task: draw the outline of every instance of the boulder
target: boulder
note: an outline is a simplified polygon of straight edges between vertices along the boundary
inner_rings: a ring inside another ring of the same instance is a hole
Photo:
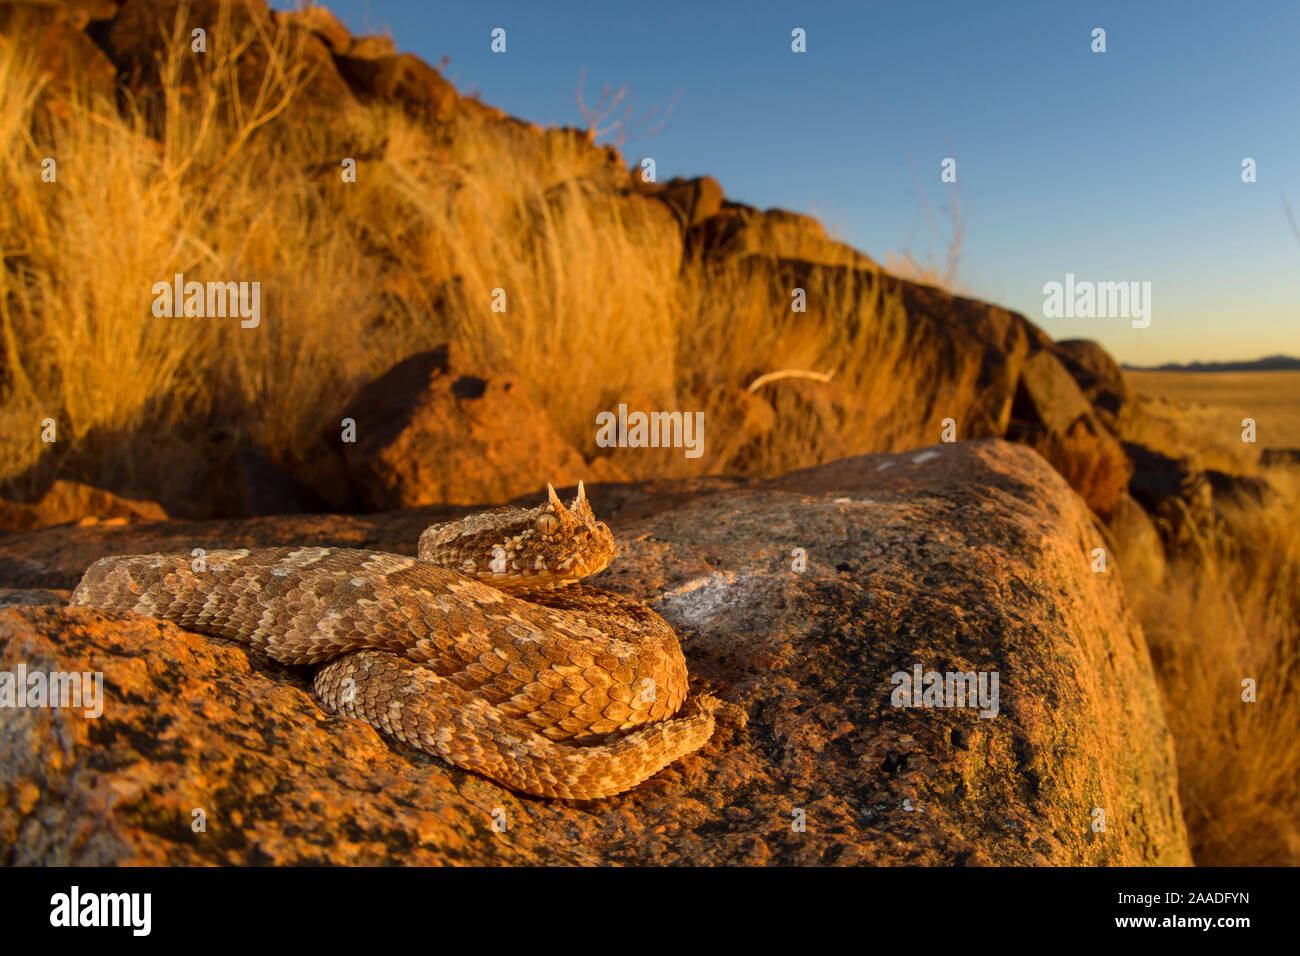
[[[984,302],[907,280],[891,280],[887,288],[897,288],[910,325],[914,328],[926,381],[935,383],[936,410],[957,419],[961,438],[976,438],[1006,434],[1022,365],[1031,350],[1045,346],[1049,338],[1021,315]]]
[[[1039,350],[1029,357],[1021,368],[1020,385],[1017,398],[1023,400],[1023,408],[1013,407],[1013,417],[1038,424],[1051,431],[1063,433],[1077,421],[1090,416],[1092,407],[1059,360],[1049,350]]]
[[[1126,492],[1119,498],[1108,519],[1107,524],[1114,538],[1114,553],[1127,580],[1144,582],[1144,591],[1152,592],[1160,586],[1167,572],[1167,561],[1162,541],[1154,521],[1134,498]]]
[[[721,724],[711,743],[626,794],[584,804],[526,798],[387,739],[364,724],[325,712],[310,693],[308,672],[265,662],[254,651],[131,614],[41,605],[0,609],[0,670],[91,670],[105,675],[102,716],[71,709],[0,708],[0,839],[5,864],[642,864],[1189,865],[1190,857],[1180,812],[1173,754],[1143,634],[1127,609],[1119,571],[1093,574],[1089,555],[1100,534],[1082,501],[1039,457],[1023,447],[990,440],[854,458],[768,480],[714,478],[588,489],[598,513],[610,519],[622,554],[593,583],[651,602],[681,633],[695,689],[715,692],[749,717]],[[377,516],[288,518],[115,529],[56,528],[0,540],[0,587],[13,567],[44,568],[50,587],[69,587],[96,556],[117,551],[324,541],[412,553],[421,527],[454,512],[432,509]],[[900,680],[917,669],[1000,677],[996,708],[900,706]]]
[[[1060,360],[1049,349],[1041,349],[1028,356],[1022,367],[1007,436],[1033,446],[1061,473],[1099,515],[1108,515],[1125,492],[1132,471],[1120,443],[1094,414],[1090,403]]]
[[[329,510],[325,500],[306,484],[256,450],[242,447],[235,450],[227,471],[228,477],[221,483],[223,494],[217,513],[232,516],[253,516],[323,512]]]
[[[19,503],[0,501],[0,530],[27,530],[74,521],[116,520],[121,521],[165,521],[169,515],[156,501],[131,499],[78,481],[60,479],[53,482],[40,499],[32,503]]]
[[[376,511],[439,503],[480,503],[504,501],[547,483],[566,484],[588,477],[583,457],[560,437],[543,412],[532,403],[515,377],[491,370],[471,360],[457,345],[444,345],[404,360],[358,392],[343,414],[356,422],[356,441],[342,444],[350,478],[365,508]]]
[[[1182,545],[1191,541],[1196,530],[1209,527],[1213,520],[1213,489],[1205,473],[1197,468],[1190,458],[1175,458],[1134,442],[1123,442],[1123,448],[1132,465],[1133,471],[1129,484],[1129,492],[1154,519],[1163,540],[1168,547]]]
[[[121,0],[15,0],[6,5],[64,23],[78,30],[84,29],[92,23],[112,19],[116,14]]]
[[[412,54],[374,55],[375,50],[363,50],[357,54],[350,53],[334,56],[339,72],[353,93],[364,102],[377,100],[398,105],[410,116],[425,123],[443,122],[452,116],[460,100],[455,88],[434,68]]]
[[[877,263],[845,243],[830,239],[821,223],[813,217],[775,208],[764,211],[740,203],[724,202],[719,212],[695,223],[685,232],[686,251],[714,260],[757,254],[807,261],[827,265],[846,265],[860,269],[878,269]]]
[[[301,466],[304,462],[281,463],[247,444],[247,438],[236,429],[216,428],[198,437],[178,431],[161,434],[100,429],[88,432],[70,452],[37,465],[24,477],[38,489],[48,482],[50,473],[70,476],[53,482],[43,498],[31,504],[7,506],[0,501],[0,526],[29,528],[81,519],[164,520],[169,516],[186,518],[231,517],[330,511],[325,496],[315,490],[317,486],[333,491],[327,462],[343,470],[342,461],[330,462],[324,457],[307,462],[320,468],[304,481],[288,465]],[[149,468],[125,469],[118,465],[121,461],[150,461]]]
[[[188,49],[193,28],[206,29],[210,56],[219,45],[248,41],[237,62],[238,89],[246,109],[256,100],[271,67],[272,54],[264,38],[282,42],[286,54],[300,45],[309,71],[294,101],[298,115],[306,107],[318,116],[344,113],[352,98],[331,57],[329,44],[309,25],[293,19],[276,20],[263,0],[126,0],[105,34],[106,49],[129,89],[140,103],[157,103],[161,94],[160,67],[172,52],[168,47],[175,25],[184,10],[182,86],[188,93],[196,90],[197,74]],[[217,24],[229,22],[230,36],[218,36]],[[284,89],[273,83],[269,91],[273,101]],[[223,7],[228,8],[229,21],[222,20]]]
[[[728,294],[752,294],[771,298],[774,308],[790,309],[790,289],[803,288],[812,303],[828,292],[834,300],[850,303],[846,314],[829,316],[847,327],[854,323],[881,322],[883,313],[898,312],[906,331],[902,368],[884,371],[901,376],[898,383],[880,391],[899,422],[916,421],[916,428],[900,427],[903,448],[939,437],[944,419],[955,419],[958,437],[964,439],[1005,435],[1022,366],[1030,351],[1047,347],[1051,340],[1022,316],[999,307],[869,269],[750,254],[736,261],[736,272],[749,288],[727,289]]]
[[[380,35],[372,35],[355,38],[345,52],[351,57],[358,58],[376,59],[398,55],[395,43],[391,37]]]
[[[1267,480],[1258,476],[1230,473],[1212,469],[1206,469],[1205,476],[1210,485],[1215,501],[1231,501],[1238,504],[1255,505],[1262,505],[1273,496],[1273,489]]]
[[[285,469],[297,483],[306,488],[317,506],[281,511],[281,513],[320,512],[327,511],[349,513],[359,510],[361,505],[350,479],[348,467],[339,438],[341,432],[336,428],[324,433],[300,455],[285,463]]]
[[[11,37],[32,51],[37,75],[45,78],[40,100],[41,109],[62,119],[69,119],[74,103],[81,104],[98,99],[111,99],[115,90],[117,72],[112,62],[83,29],[93,19],[103,19],[106,10],[97,3],[84,2],[65,5],[22,3],[0,5],[0,43],[8,42]]]
[[[714,178],[706,176],[688,180],[679,177],[662,184],[638,184],[639,192],[659,200],[672,211],[683,233],[717,213],[721,210],[724,198],[721,186]],[[639,177],[633,176],[633,182],[637,185]]]
[[[26,589],[0,587],[0,607],[31,606],[47,606],[62,607],[68,604],[71,594],[69,590]]]
[[[1051,349],[1073,378],[1090,404],[1093,411],[1110,432],[1118,437],[1123,433],[1124,427],[1136,413],[1137,405],[1135,394],[1129,385],[1120,366],[1098,342],[1082,339],[1072,339],[1055,342]]]
[[[294,24],[313,33],[323,41],[333,55],[348,53],[353,43],[352,35],[335,14],[325,7],[317,5],[311,5],[295,10],[274,11],[273,15],[279,20]]]
[[[1300,449],[1292,448],[1266,448],[1261,451],[1259,463],[1263,467],[1277,467],[1293,465],[1300,465]]]

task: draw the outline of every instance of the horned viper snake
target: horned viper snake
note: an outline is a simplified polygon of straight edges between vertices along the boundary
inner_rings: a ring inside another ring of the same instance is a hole
[[[686,664],[675,632],[657,613],[633,600],[575,582],[606,567],[615,552],[612,532],[594,516],[582,486],[568,508],[548,485],[548,500],[534,509],[500,509],[429,528],[420,537],[417,558],[363,550],[302,547],[210,551],[198,566],[186,554],[106,556],[87,569],[70,603],[164,618],[186,629],[248,643],[284,665],[317,665],[313,687],[328,709],[365,721],[387,735],[516,790],[544,797],[594,799],[629,790],[678,758],[701,747],[713,733],[717,698],[688,695]]]

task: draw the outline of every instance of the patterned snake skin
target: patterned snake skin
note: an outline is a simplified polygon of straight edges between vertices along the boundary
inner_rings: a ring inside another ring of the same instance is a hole
[[[614,555],[613,535],[594,515],[581,487],[568,509],[548,485],[548,501],[533,509],[504,509],[429,528],[420,537],[417,558],[359,550],[314,547],[211,551],[199,562],[182,555],[106,556],[87,569],[70,602],[168,619],[189,630],[245,642],[285,665],[322,665],[315,674],[314,688],[329,709],[361,719],[398,740],[519,791],[545,797],[591,800],[628,790],[710,739],[719,700],[706,696],[688,698],[686,663],[673,629],[651,609],[627,598],[573,582],[603,569]]]

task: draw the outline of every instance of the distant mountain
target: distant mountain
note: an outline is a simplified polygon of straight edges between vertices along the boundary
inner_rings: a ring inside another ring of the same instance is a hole
[[[1226,362],[1194,362],[1186,364],[1168,363],[1156,366],[1142,367],[1124,364],[1123,369],[1138,371],[1228,372],[1300,370],[1300,358],[1283,355],[1273,355],[1250,361]]]

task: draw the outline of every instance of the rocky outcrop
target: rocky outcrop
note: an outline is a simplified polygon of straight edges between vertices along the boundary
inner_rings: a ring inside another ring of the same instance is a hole
[[[113,64],[84,30],[89,23],[113,16],[117,9],[110,1],[106,5],[95,0],[70,3],[0,3],[0,35],[23,37],[22,46],[30,45],[37,71],[46,78],[41,108],[66,120],[74,102],[83,103],[98,98],[111,98],[115,91],[116,70]]]
[[[707,468],[771,470],[881,447],[904,447],[938,438],[951,418],[961,439],[1001,436],[1028,443],[1054,463],[1097,512],[1105,515],[1123,491],[1128,465],[1110,436],[1132,402],[1121,372],[1098,345],[1082,342],[1053,343],[1023,315],[888,275],[871,259],[835,239],[814,218],[781,209],[762,210],[731,200],[710,176],[647,184],[613,147],[596,145],[587,129],[542,129],[459,93],[437,68],[398,50],[389,37],[354,37],[332,13],[320,7],[272,11],[264,0],[228,0],[160,0],[84,0],[71,5],[23,4],[44,12],[49,27],[35,38],[52,74],[50,109],[63,109],[57,95],[83,66],[99,90],[126,92],[148,117],[159,118],[160,70],[169,55],[181,55],[181,94],[199,93],[200,72],[187,44],[191,29],[206,28],[212,55],[246,41],[223,95],[240,91],[247,106],[266,82],[271,102],[302,81],[290,108],[274,116],[322,155],[383,156],[371,142],[354,155],[362,103],[397,106],[416,119],[431,160],[451,162],[457,137],[474,136],[486,151],[528,158],[557,178],[521,196],[508,230],[550,257],[561,228],[634,242],[645,259],[666,263],[664,282],[688,262],[705,270],[704,279],[741,283],[725,293],[788,301],[791,288],[852,290],[843,299],[821,294],[825,321],[846,327],[879,320],[873,295],[889,297],[906,328],[907,373],[894,395],[885,397],[844,383],[786,380],[754,397],[741,392],[766,366],[723,380],[703,362],[642,408],[671,408],[690,401],[709,414],[710,457],[706,463],[661,451],[632,455],[585,446],[571,433],[569,449],[533,409],[523,412],[489,394],[478,403],[517,416],[478,426],[493,454],[485,462],[473,446],[438,445],[439,463],[414,448],[389,449],[369,461],[339,445],[337,431],[311,447],[250,447],[252,433],[235,422],[228,441],[213,442],[214,421],[186,422],[173,447],[147,457],[160,463],[157,475],[101,467],[132,435],[104,435],[75,468],[50,456],[22,487],[44,487],[52,477],[74,477],[125,496],[155,498],[173,515],[203,516],[410,506],[435,500],[494,501],[519,493],[524,485],[509,472],[546,473],[561,481],[632,474],[686,475]],[[398,315],[425,309],[435,323],[466,312],[457,276],[428,277],[385,263],[375,274],[375,297]],[[282,54],[302,50],[307,72],[293,78],[266,67]],[[337,162],[309,163],[322,188],[338,180]],[[482,369],[472,375],[490,383],[510,381],[507,369]],[[474,401],[457,395],[447,407],[466,412]],[[794,449],[788,435],[807,433],[806,448]],[[345,417],[343,393],[327,421]],[[457,484],[455,477],[475,468],[483,473]],[[607,408],[641,396],[614,395]],[[1073,415],[1079,394],[1090,407]],[[521,414],[532,423],[511,432]]]
[[[97,521],[102,519],[120,522],[133,521],[165,521],[168,516],[164,509],[155,501],[129,499],[80,482],[68,480],[56,480],[36,502],[19,503],[0,500],[0,531],[22,531],[74,521]]]
[[[1300,449],[1290,448],[1266,448],[1261,451],[1259,463],[1262,468],[1300,465]]]
[[[1094,413],[1092,405],[1053,351],[1040,349],[1028,357],[1021,368],[1008,436],[1033,446],[1064,476],[1098,514],[1108,517],[1127,488],[1132,470],[1121,444]]]
[[[462,119],[490,126],[493,148],[572,173],[519,203],[520,229],[541,244],[554,242],[557,223],[635,239],[654,260],[678,265],[697,257],[722,273],[741,263],[755,289],[854,287],[861,303],[880,291],[902,304],[916,389],[901,385],[891,402],[897,433],[871,425],[872,402],[844,383],[790,379],[750,394],[744,386],[769,366],[725,382],[703,374],[667,396],[611,395],[604,408],[630,399],[633,407],[700,409],[707,417],[711,459],[730,471],[792,466],[777,454],[793,432],[809,435],[797,461],[828,460],[871,447],[900,447],[937,438],[949,418],[962,439],[1000,436],[1027,444],[1046,458],[1122,538],[1126,524],[1144,539],[1157,526],[1167,546],[1187,541],[1191,522],[1213,521],[1213,500],[1258,499],[1267,489],[1257,477],[1206,472],[1132,444],[1120,447],[1140,409],[1122,371],[1100,345],[1080,339],[1054,343],[1023,315],[886,274],[868,257],[835,240],[810,216],[736,203],[710,176],[646,184],[614,148],[595,145],[586,129],[541,129],[457,92],[440,70],[398,50],[389,37],[356,37],[323,7],[271,11],[265,0],[233,0],[228,27],[250,41],[236,74],[247,100],[263,80],[271,45],[302,48],[310,67],[293,107],[279,119],[315,136],[321,115],[346,130],[358,103],[394,104],[419,121],[435,154],[463,132]],[[539,474],[564,484],[581,478],[626,479],[628,475],[687,476],[705,467],[674,449],[600,449],[562,439],[505,370],[467,365],[437,386],[460,381],[461,394],[413,384],[398,398],[386,395],[396,369],[369,385],[349,409],[340,397],[338,416],[357,419],[358,444],[341,443],[337,428],[302,450],[251,448],[246,430],[218,439],[210,422],[189,423],[148,458],[159,467],[122,472],[102,465],[131,435],[102,435],[78,463],[49,460],[20,483],[26,494],[57,477],[109,488],[74,508],[0,503],[0,527],[22,530],[70,520],[158,520],[164,513],[122,507],[119,500],[152,499],[173,516],[195,517],[405,508],[436,502],[499,502],[529,489]],[[180,10],[186,10],[182,39],[195,26],[211,29],[220,21],[219,0],[80,0],[70,3],[0,4],[0,30],[29,35],[42,70],[50,75],[40,108],[65,116],[72,97],[127,91],[147,112]],[[418,301],[437,317],[465,311],[455,277],[426,290],[418,276],[382,269],[376,287],[398,307]],[[877,318],[870,308],[859,305],[832,317],[845,325]],[[338,176],[333,161],[323,164],[322,183]],[[481,396],[463,392],[471,381],[483,382]],[[1154,526],[1132,506],[1135,501],[1155,517]],[[1265,462],[1288,460],[1280,451]]]
[[[439,122],[449,117],[460,99],[452,85],[430,66],[411,54],[364,55],[359,53],[336,54],[335,60],[338,70],[354,92],[363,100],[380,100],[400,105],[407,114],[425,122]]]
[[[211,55],[243,45],[237,60],[237,85],[246,107],[268,92],[272,97],[285,94],[289,80],[283,76],[265,92],[262,87],[276,51],[269,45],[278,45],[281,53],[296,45],[302,49],[309,67],[295,96],[296,105],[322,114],[341,111],[352,101],[351,92],[335,66],[329,47],[313,30],[288,20],[281,31],[265,0],[135,0],[126,0],[104,33],[104,48],[117,68],[121,79],[139,102],[154,105],[160,93],[160,73],[170,56],[179,55],[182,74],[190,88],[195,88],[195,71],[188,53],[194,30],[203,28]],[[178,33],[184,45],[179,51],[171,49],[171,38]]]
[[[1171,749],[1143,635],[1128,611],[1118,572],[1092,573],[1089,556],[1101,533],[1079,498],[1029,449],[994,441],[937,446],[900,455],[869,455],[767,480],[703,479],[591,488],[593,503],[614,529],[622,554],[594,583],[650,601],[681,633],[695,689],[712,691],[747,712],[748,724],[723,723],[709,745],[626,794],[589,804],[533,800],[391,742],[365,725],[326,713],[311,697],[307,673],[261,661],[253,652],[142,617],[49,605],[0,609],[0,670],[103,672],[103,714],[95,719],[69,709],[0,708],[0,839],[5,863],[600,863],[1185,865],[1189,862]],[[0,586],[69,588],[94,558],[116,552],[322,541],[412,553],[420,528],[458,512],[444,507],[356,517],[304,517],[111,528],[61,527],[0,540]],[[999,676],[995,708],[899,706],[899,681],[916,670]]]
[[[777,208],[764,211],[746,204],[727,200],[720,184],[712,177],[676,178],[665,183],[645,183],[634,173],[631,179],[634,194],[654,198],[671,212],[684,239],[684,252],[716,262],[758,254],[780,259],[794,259],[826,265],[878,270],[874,261],[845,243],[830,239],[821,223],[813,217]]]
[[[355,422],[355,441],[341,442],[352,483],[366,509],[385,510],[438,503],[503,502],[535,487],[537,475],[553,476],[555,484],[570,484],[588,476],[583,458],[559,436],[543,412],[532,403],[515,377],[489,370],[474,362],[457,346],[446,345],[400,362],[380,378],[361,389],[345,411],[344,418]]]
[[[1196,529],[1208,527],[1213,519],[1213,488],[1205,473],[1197,469],[1189,457],[1175,458],[1136,443],[1124,442],[1123,446],[1132,463],[1133,471],[1128,493],[1152,516],[1165,544],[1169,546],[1177,546],[1189,543]]]
[[[1155,520],[1130,494],[1124,493],[1117,501],[1107,521],[1107,527],[1113,539],[1112,556],[1119,555],[1122,559],[1122,570],[1126,580],[1143,582],[1148,593],[1153,592],[1162,582],[1168,569],[1163,542]]]
[[[293,24],[312,33],[325,43],[333,55],[348,54],[355,42],[350,32],[332,11],[326,7],[313,4],[294,10],[273,11],[273,16],[282,21]]]
[[[685,233],[686,251],[713,260],[757,254],[800,260],[826,265],[847,265],[859,269],[878,270],[877,263],[845,243],[830,239],[822,225],[813,217],[776,208],[763,211],[743,203],[723,202],[718,212],[695,222]]]
[[[681,231],[685,233],[720,212],[724,199],[723,191],[716,179],[706,176],[688,180],[676,178],[666,183],[658,184],[636,183],[643,195],[652,196],[670,209],[676,218]]]
[[[1124,434],[1125,428],[1136,415],[1137,400],[1120,366],[1100,344],[1092,340],[1074,339],[1059,341],[1053,344],[1053,352],[1074,379],[1098,418],[1112,434],[1118,437]]]
[[[1029,353],[1050,346],[1050,339],[1018,313],[928,286],[894,277],[878,270],[751,254],[741,259],[744,281],[768,295],[781,294],[786,309],[791,288],[809,289],[809,297],[828,293],[862,305],[845,320],[851,322],[879,321],[874,304],[885,298],[896,298],[905,315],[909,345],[907,358],[922,390],[908,396],[904,413],[926,422],[924,433],[939,438],[942,420],[953,418],[961,439],[1001,436],[1007,432],[1022,367]]]

